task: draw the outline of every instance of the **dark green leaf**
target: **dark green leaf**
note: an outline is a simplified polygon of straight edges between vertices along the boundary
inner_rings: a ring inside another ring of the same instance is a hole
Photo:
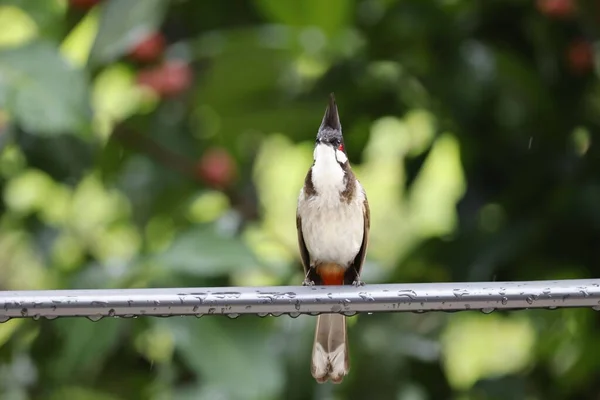
[[[48,42],[33,42],[23,46],[0,51],[0,107],[5,107],[25,130],[38,135],[53,135],[65,133],[80,133],[88,131],[91,114],[88,81],[84,72],[75,68],[62,58],[57,48]]]
[[[169,0],[146,0],[133,3],[129,0],[111,0],[104,4],[101,13],[98,33],[90,53],[90,61],[91,65],[107,63],[123,55],[143,38],[158,29],[169,5]]]
[[[253,268],[256,264],[255,258],[246,246],[239,238],[222,236],[211,227],[206,226],[192,229],[179,235],[169,249],[155,259],[160,264],[161,268],[170,271],[177,271],[200,276],[213,276],[226,275],[233,271]]]

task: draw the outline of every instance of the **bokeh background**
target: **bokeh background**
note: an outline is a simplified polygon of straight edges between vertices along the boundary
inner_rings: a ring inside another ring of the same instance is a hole
[[[371,244],[363,278],[367,283],[529,280],[597,277],[600,270],[600,156],[594,146],[600,124],[599,1],[551,0],[231,0],[227,1],[159,0],[0,0],[0,290],[300,284],[302,277],[296,242],[295,213],[297,195],[312,159],[312,146],[330,92],[336,93],[350,159],[369,196],[372,213]],[[600,399],[600,320],[593,310],[482,312],[368,315],[349,318],[352,370],[342,385],[317,385],[310,376],[309,362],[315,317],[239,317],[104,319],[11,320],[0,325],[0,398],[9,400],[234,399]]]

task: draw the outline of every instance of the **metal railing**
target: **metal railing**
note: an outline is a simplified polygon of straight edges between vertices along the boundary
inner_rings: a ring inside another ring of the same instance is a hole
[[[347,315],[368,312],[413,312],[479,310],[486,313],[501,309],[507,310],[541,308],[589,307],[600,311],[600,279],[582,280],[533,281],[521,282],[430,283],[408,284],[368,284],[360,287],[346,286],[325,287],[319,286],[305,287],[301,286],[141,289],[89,290],[9,291],[0,292],[0,323],[13,318],[28,318],[85,317],[96,320],[106,317],[170,316],[197,316],[223,314],[233,318],[242,314],[272,315],[277,316],[285,314],[295,317],[301,314],[340,313]]]

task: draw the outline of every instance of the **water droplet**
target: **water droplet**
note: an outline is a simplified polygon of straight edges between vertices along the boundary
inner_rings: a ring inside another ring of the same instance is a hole
[[[347,311],[343,313],[344,315],[349,316],[353,316],[357,314],[357,312],[355,311]]]
[[[110,317],[114,317],[115,315],[115,311],[114,309],[110,309],[108,313],[109,318]]]
[[[39,320],[41,316],[39,315],[41,314],[35,314],[33,317],[33,319],[37,321],[38,320]]]
[[[489,314],[495,311],[495,308],[490,307],[488,308],[483,308],[482,307],[481,312],[485,314]]]
[[[368,312],[368,315],[372,315],[373,313],[372,312]]]
[[[135,315],[133,314],[127,314],[123,315],[123,318],[135,318]]]
[[[103,317],[102,315],[98,314],[94,315],[87,316],[87,317],[90,321],[95,322],[100,321]]]
[[[508,298],[506,297],[502,297],[501,302],[504,306],[505,305],[508,303]]]
[[[262,312],[261,313],[257,313],[258,316],[262,318],[266,317],[268,314],[269,313]]]
[[[10,320],[10,317],[8,316],[0,316],[0,323],[2,323],[6,322]]]
[[[199,313],[195,314],[194,314],[196,318],[200,318],[205,314]]]
[[[291,318],[296,318],[300,316],[300,313],[296,312],[290,312],[289,315]]]
[[[557,308],[557,306],[550,306],[549,305],[548,310],[556,310]]]
[[[368,301],[374,301],[374,299],[370,293],[366,292],[359,292],[359,295],[363,300]]]
[[[454,296],[458,298],[460,298],[465,295],[468,295],[468,291],[464,289],[454,289],[453,292]]]
[[[471,308],[470,304],[465,304],[465,308],[466,310],[470,310]]]
[[[595,311],[600,311],[600,306],[594,306],[591,308]]]
[[[351,303],[351,301],[349,299],[345,299],[341,302],[344,308],[347,308]]]
[[[331,300],[333,298],[333,294],[331,293],[327,293],[327,295]]]
[[[417,295],[415,291],[413,290],[401,290],[399,291],[398,292],[398,296],[401,297],[407,297],[412,300],[414,300],[415,299]]]
[[[24,317],[27,317],[28,316],[28,312],[27,308],[23,308],[21,311],[21,315]]]
[[[419,309],[412,312],[420,314],[426,312],[422,309]]]
[[[301,305],[300,300],[296,300],[294,306],[297,311],[299,311],[301,307]]]
[[[160,306],[160,301],[156,300],[154,302],[155,307],[156,306]]]
[[[229,313],[231,314],[227,314],[229,318],[234,319],[239,317],[239,314],[235,313]]]
[[[334,305],[331,307],[331,311],[334,312],[340,312],[342,310],[342,306],[338,304],[339,305]]]
[[[551,289],[550,288],[546,288],[543,290],[543,294],[549,295],[551,293]]]
[[[581,289],[580,292],[581,293],[585,296],[583,297],[588,297],[590,296],[589,292],[585,289]]]
[[[57,307],[56,305],[53,305],[51,308],[52,311],[56,311]]]
[[[108,304],[109,303],[98,301],[92,301],[90,304],[95,307],[106,307]]]
[[[528,304],[532,304],[534,300],[532,296],[528,296],[526,299],[526,300]]]
[[[57,318],[57,316],[53,315],[48,315],[44,317],[48,320],[53,320]]]
[[[284,313],[280,312],[275,312],[270,314],[275,317],[279,317]]]
[[[197,312],[197,311],[199,308],[199,306],[197,305],[193,307],[192,312]]]

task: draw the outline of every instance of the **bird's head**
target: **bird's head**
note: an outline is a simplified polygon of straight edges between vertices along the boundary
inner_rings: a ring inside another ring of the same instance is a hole
[[[345,150],[342,130],[335,98],[331,92],[328,105],[316,138],[314,157],[315,161],[321,157],[334,157],[337,162],[344,165],[348,160]]]

